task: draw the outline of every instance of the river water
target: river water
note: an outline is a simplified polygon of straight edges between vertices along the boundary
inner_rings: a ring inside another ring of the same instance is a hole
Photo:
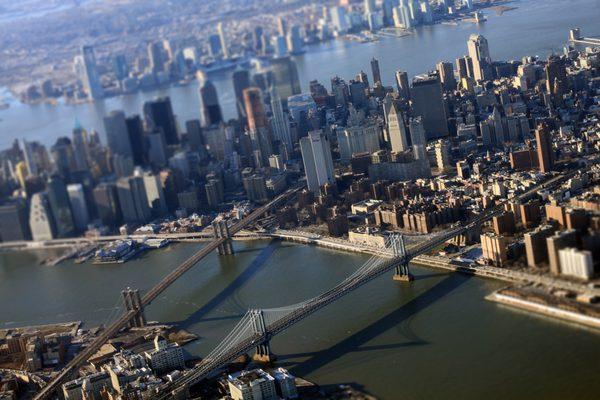
[[[416,281],[410,284],[394,282],[389,274],[378,278],[292,327],[272,341],[272,348],[278,357],[278,364],[301,376],[321,384],[357,383],[370,393],[384,399],[593,399],[600,393],[600,334],[571,324],[517,311],[484,300],[485,295],[502,286],[501,282],[415,267]],[[366,256],[277,241],[235,242],[236,256],[219,257],[214,252],[167,290],[147,311],[148,319],[176,323],[200,336],[199,340],[185,347],[192,355],[206,355],[227,333],[248,308],[271,308],[296,303],[318,294],[344,279],[366,260]],[[39,262],[49,253],[0,253],[0,327],[5,327],[62,321],[83,320],[90,326],[107,321],[119,302],[119,293],[126,285],[146,290],[198,248],[199,244],[177,244],[145,255],[141,258],[122,265],[78,265],[68,262],[55,267],[40,266]]]
[[[433,68],[438,61],[445,60],[451,61],[466,53],[466,41],[471,33],[482,33],[488,40],[492,57],[496,59],[519,59],[525,55],[539,55],[544,57],[553,52],[560,52],[568,37],[568,29],[579,26],[585,36],[600,35],[600,8],[597,0],[522,0],[508,4],[518,8],[498,15],[491,9],[484,11],[489,20],[480,26],[470,22],[461,22],[456,25],[439,25],[417,28],[412,35],[400,38],[387,38],[377,42],[363,44],[341,40],[310,46],[305,54],[296,58],[301,83],[304,90],[308,90],[309,80],[317,79],[328,88],[331,76],[338,75],[346,79],[352,78],[362,69],[370,74],[370,61],[372,57],[379,58],[383,82],[389,85],[393,84],[395,69],[407,70],[411,76]],[[170,96],[181,127],[186,120],[199,118],[199,101],[196,82],[188,85],[112,98],[90,104],[53,106],[45,104],[29,106],[12,99],[10,109],[0,111],[0,148],[8,147],[14,138],[37,140],[48,145],[53,144],[57,137],[70,134],[77,118],[86,129],[95,129],[103,133],[102,117],[111,110],[122,109],[127,113],[141,113],[143,102],[157,96]],[[236,117],[230,74],[224,73],[212,77],[218,92],[226,119]],[[8,95],[0,93],[0,98]]]

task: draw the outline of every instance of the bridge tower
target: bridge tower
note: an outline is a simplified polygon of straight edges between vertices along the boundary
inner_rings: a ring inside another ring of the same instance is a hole
[[[212,225],[215,238],[225,238],[227,239],[223,244],[219,245],[218,250],[219,255],[233,255],[234,253],[231,237],[228,224],[226,220],[221,220],[219,221],[213,221]]]
[[[134,310],[136,311],[136,315],[129,320],[129,327],[144,327],[146,324],[146,320],[143,307],[141,301],[139,290],[127,287],[122,293],[123,301],[127,312]]]
[[[399,259],[396,265],[393,280],[398,281],[408,282],[414,279],[413,275],[410,274],[409,267],[409,262],[410,260],[407,254],[406,249],[405,243],[403,235],[397,235],[397,240],[393,240],[392,245],[392,249],[395,256]]]
[[[276,357],[271,351],[269,340],[270,336],[266,329],[266,325],[263,312],[263,311],[259,309],[257,310],[251,310],[252,320],[252,324],[254,333],[266,337],[267,339],[264,343],[260,344],[256,347],[256,351],[252,359],[256,362],[268,364],[273,362]]]

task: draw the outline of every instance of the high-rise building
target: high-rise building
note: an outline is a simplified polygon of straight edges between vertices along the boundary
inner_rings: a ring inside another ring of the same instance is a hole
[[[151,101],[147,101],[143,106],[144,116],[146,122],[147,130],[152,132],[158,129],[162,130],[166,144],[168,145],[179,144],[179,139],[176,121],[173,111],[171,101],[169,97],[162,97]]]
[[[379,62],[377,59],[373,58],[370,63],[372,72],[374,85],[378,83],[381,85],[382,83]]]
[[[441,82],[445,91],[451,91],[455,90],[457,85],[456,80],[454,76],[454,69],[452,63],[445,62],[441,62],[437,64],[437,71]]]
[[[72,139],[74,158],[74,166],[75,170],[80,171],[84,171],[89,169],[89,162],[88,164],[89,152],[87,131],[80,126],[77,121],[72,133]]]
[[[145,134],[142,120],[140,116],[136,114],[125,119],[128,136],[132,151],[133,160],[135,165],[144,166],[147,162],[147,151],[146,136]]]
[[[238,69],[233,72],[232,78],[234,91],[236,102],[236,108],[238,113],[238,117],[239,121],[244,121],[246,117],[245,109],[244,104],[243,91],[249,87],[250,85],[249,71],[245,69]]]
[[[31,240],[31,232],[29,227],[28,212],[25,201],[18,199],[14,199],[16,200],[0,205],[0,239],[3,242]]]
[[[445,137],[449,134],[445,107],[442,88],[439,78],[436,74],[419,75],[413,79],[413,84],[411,90],[411,95],[413,115],[422,117],[427,139],[432,139]]]
[[[408,76],[407,72],[398,70],[395,74],[396,82],[398,91],[400,98],[406,101],[410,100],[410,92]]]
[[[268,157],[273,153],[272,148],[272,142],[273,140],[269,122],[264,107],[260,89],[255,87],[250,87],[243,92],[248,124],[248,130],[252,144],[253,151],[260,156],[255,161],[262,165],[268,163]]]
[[[561,270],[561,274],[575,277],[580,279],[587,280],[591,279],[594,272],[594,265],[591,252],[586,250],[579,250],[576,248],[567,248],[559,250],[559,258]]]
[[[209,54],[213,57],[218,58],[222,56],[222,50],[221,39],[219,35],[217,34],[213,34],[208,37],[209,50]]]
[[[467,44],[468,52],[473,64],[473,78],[478,81],[492,79],[491,70],[491,59],[487,39],[481,35],[473,34],[469,38]]]
[[[552,146],[552,136],[549,128],[544,122],[537,127],[535,131],[535,135],[537,146],[537,151],[539,167],[541,172],[545,173],[549,172],[553,169],[554,159],[554,152]]]
[[[67,188],[68,195],[71,206],[73,216],[73,220],[75,224],[76,229],[80,232],[86,231],[90,218],[86,200],[83,185],[81,184],[69,184]]]
[[[186,121],[186,126],[187,140],[191,150],[204,153],[205,152],[204,145],[204,140],[202,132],[202,128],[199,120],[196,119],[192,120]]]
[[[349,30],[346,12],[346,10],[344,7],[339,6],[337,7],[331,7],[330,12],[331,20],[335,30],[340,33],[344,33]]]
[[[564,231],[558,232],[546,239],[547,244],[550,272],[556,275],[561,274],[561,267],[559,255],[560,250],[570,247],[577,247],[578,235],[577,230],[568,230]]]
[[[273,115],[272,122],[272,127],[275,138],[285,145],[288,152],[293,151],[293,144],[288,113],[283,111],[282,103],[277,91],[273,90],[270,95],[271,109]]]
[[[112,183],[100,183],[93,191],[93,196],[95,205],[102,223],[110,227],[116,226],[121,223],[122,216],[116,186]]]
[[[133,154],[127,128],[125,113],[119,109],[111,112],[106,116],[103,119],[107,140],[107,144],[112,154],[119,155],[123,157],[132,158]]]
[[[143,181],[149,208],[150,208],[153,217],[160,217],[167,213],[167,206],[163,188],[158,175],[153,174],[150,172],[145,172],[143,175]]]
[[[290,96],[302,93],[297,68],[295,62],[289,57],[281,57],[270,61],[269,73],[271,80],[270,84],[276,89],[283,103],[284,109],[287,109],[287,100]]]
[[[330,145],[328,140],[321,130],[310,131],[307,137],[300,139],[300,145],[308,188],[315,193],[319,193],[321,186],[327,183],[331,184],[335,183],[334,176],[333,164]]]
[[[56,236],[61,238],[74,236],[76,227],[73,218],[72,209],[70,204],[69,195],[67,190],[67,186],[59,176],[52,176],[47,183],[47,194],[48,202],[54,218],[56,230]]]
[[[83,82],[84,88],[89,98],[94,100],[101,99],[104,95],[102,85],[100,81],[100,77],[97,71],[96,60],[95,54],[92,46],[83,46],[81,56],[83,64]]]
[[[227,59],[228,57],[229,59],[229,52],[225,34],[223,27],[223,23],[219,22],[217,26],[217,29],[221,44],[223,58]]]
[[[387,129],[387,133],[391,147],[392,152],[400,152],[408,150],[408,137],[403,115],[403,114],[396,104],[393,100],[386,114]]]
[[[147,47],[148,57],[150,64],[150,69],[152,73],[156,73],[163,72],[165,68],[165,61],[164,48],[161,42],[154,41],[156,42],[150,42]]]
[[[485,233],[480,236],[481,241],[483,254],[483,258],[487,259],[497,266],[502,266],[508,260],[507,251],[507,239],[503,236],[496,235],[492,233]]]
[[[201,103],[201,113],[204,126],[208,126],[217,125],[224,121],[217,93],[215,88],[211,81],[203,77],[200,80],[200,87],[199,92]]]
[[[145,190],[143,178],[139,176],[133,176],[131,177],[124,177],[117,180],[117,189],[118,197],[124,223],[125,222],[131,222],[135,223],[144,222],[151,218],[151,212]]]
[[[293,25],[290,30],[286,37],[287,43],[287,49],[291,55],[295,55],[303,53],[304,49],[303,50],[304,43],[301,34],[299,25]]]
[[[54,220],[46,192],[40,192],[32,195],[30,204],[29,223],[33,240],[36,241],[40,241],[51,240],[55,238],[56,232]]]

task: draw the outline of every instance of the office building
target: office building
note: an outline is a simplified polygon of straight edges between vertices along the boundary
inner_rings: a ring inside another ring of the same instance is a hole
[[[146,102],[143,107],[144,118],[148,132],[161,131],[167,145],[179,144],[179,138],[176,121],[173,111],[171,101],[169,97],[162,97]]]
[[[396,81],[398,93],[400,98],[406,101],[410,100],[410,91],[408,75],[406,71],[402,71],[398,70],[395,74]]]
[[[289,117],[287,112],[284,112],[282,103],[277,91],[273,90],[270,94],[271,111],[273,115],[271,123],[274,136],[274,138],[284,144],[288,152],[292,152],[294,145],[290,125]]]
[[[126,123],[125,113],[119,109],[111,112],[103,118],[103,121],[107,139],[107,144],[112,154],[128,158],[133,158],[133,152],[132,150]]]
[[[32,195],[30,204],[29,217],[29,223],[33,241],[42,241],[51,240],[56,237],[56,229],[54,219],[46,192],[40,192]]]
[[[439,62],[436,67],[440,80],[445,91],[452,91],[456,89],[457,85],[456,80],[454,76],[454,69],[452,63],[444,62]]]
[[[145,190],[149,208],[153,217],[159,217],[165,215],[167,212],[167,206],[163,188],[159,176],[149,172],[144,172],[142,175]]]
[[[387,133],[392,152],[400,152],[408,150],[408,136],[403,115],[396,103],[392,101],[385,116],[387,125]]]
[[[308,136],[300,139],[300,145],[303,161],[308,187],[313,193],[318,194],[321,186],[327,183],[331,184],[335,183],[334,176],[333,164],[330,145],[328,140],[320,130],[309,132]]]
[[[477,81],[488,80],[492,78],[491,69],[491,59],[487,39],[481,35],[473,34],[469,37],[467,44],[469,56],[472,62],[473,68],[473,73],[472,77]]]
[[[290,96],[302,93],[297,68],[295,62],[289,57],[281,57],[270,61],[269,74],[271,80],[271,84],[277,91],[283,103],[284,109],[287,109],[287,100]]]
[[[379,61],[377,59],[373,58],[370,63],[373,77],[373,82],[374,86],[379,83],[381,85],[382,85],[381,74],[379,65]]]
[[[118,179],[116,183],[118,198],[123,220],[123,222],[130,223],[136,223],[145,222],[151,218],[151,211],[148,202],[144,185],[143,178],[133,176],[131,177],[125,177]]]
[[[225,34],[223,27],[223,23],[219,22],[217,26],[217,31],[220,39],[223,58],[225,59],[229,58],[229,51]]]
[[[74,224],[78,232],[83,232],[87,230],[87,226],[90,220],[90,217],[86,201],[84,189],[82,184],[71,184],[67,186],[67,190],[72,212]]]
[[[421,75],[414,78],[410,94],[411,95],[413,115],[422,117],[422,119],[426,134],[428,140],[445,137],[449,134],[447,122],[446,110],[444,102],[442,87],[439,78],[436,73],[435,74]]]
[[[250,87],[250,82],[249,71],[245,69],[238,69],[233,72],[232,79],[236,103],[236,107],[239,121],[244,121],[246,118],[243,93],[244,90]]]
[[[199,78],[200,84],[199,92],[201,105],[201,113],[203,124],[207,127],[220,124],[223,120],[222,113],[217,93],[215,88],[211,81],[202,76]]]
[[[552,145],[552,136],[549,127],[545,124],[540,124],[535,131],[535,135],[537,147],[537,153],[540,172],[545,173],[552,171],[554,162],[554,151]]]
[[[28,212],[26,202],[20,199],[14,199],[16,200],[0,205],[0,241],[5,242],[31,240],[31,233],[29,225]]]
[[[59,176],[52,176],[47,183],[47,196],[49,205],[53,215],[56,227],[56,236],[60,238],[69,237],[74,235],[76,226],[73,217],[67,186]]]
[[[100,183],[93,191],[93,197],[98,216],[104,225],[111,227],[117,226],[121,223],[122,217],[119,200],[116,187],[114,183]]]
[[[104,95],[103,89],[97,69],[95,53],[92,46],[83,46],[81,52],[81,57],[83,65],[83,74],[82,79],[85,90],[89,98],[94,100],[101,99]]]
[[[134,164],[141,166],[147,164],[147,151],[146,136],[145,134],[142,120],[140,116],[136,114],[125,119],[126,128],[132,152]]]

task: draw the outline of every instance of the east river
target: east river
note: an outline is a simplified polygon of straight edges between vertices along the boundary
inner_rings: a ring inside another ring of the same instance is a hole
[[[416,281],[410,284],[394,282],[389,274],[378,278],[292,327],[271,342],[279,365],[320,384],[358,383],[369,393],[384,399],[594,399],[600,391],[600,333],[570,324],[518,311],[484,300],[485,295],[502,286],[501,282],[415,267]],[[236,256],[220,257],[213,253],[168,289],[147,311],[148,319],[174,323],[198,335],[200,339],[185,347],[193,355],[205,355],[224,337],[248,308],[269,308],[293,304],[318,294],[342,280],[362,264],[367,256],[275,241],[235,242]],[[146,254],[140,259],[121,265],[78,265],[68,262],[52,267],[38,265],[47,253],[0,253],[0,328],[63,321],[83,320],[88,327],[105,322],[116,313],[120,290],[127,286],[146,290],[202,244],[178,244]]]
[[[387,38],[376,42],[363,44],[340,40],[309,46],[305,54],[295,58],[303,90],[307,91],[309,81],[316,78],[329,89],[331,76],[338,75],[347,80],[353,77],[362,69],[370,74],[370,60],[374,57],[380,60],[382,78],[387,85],[393,84],[394,72],[398,69],[407,70],[410,76],[432,69],[439,60],[453,61],[467,52],[466,42],[470,34],[479,33],[488,38],[492,59],[519,59],[526,55],[538,55],[544,57],[553,52],[560,53],[568,38],[568,29],[579,26],[585,36],[600,35],[600,8],[597,0],[522,0],[507,4],[517,8],[498,15],[492,8],[484,11],[489,21],[480,25],[464,21],[454,25],[439,25],[418,28],[411,35],[400,38]],[[14,138],[40,141],[47,145],[53,144],[57,137],[70,134],[77,118],[86,129],[95,129],[103,133],[102,117],[111,110],[122,109],[129,114],[140,113],[144,102],[158,96],[170,96],[180,126],[184,126],[186,120],[199,118],[199,101],[196,82],[187,85],[111,98],[93,103],[74,105],[61,104],[54,106],[43,104],[32,106],[21,104],[15,99],[9,99],[10,109],[0,110],[0,148],[8,147]],[[235,110],[230,73],[211,76],[217,89],[226,118],[235,117]],[[9,95],[0,91],[0,99]]]

